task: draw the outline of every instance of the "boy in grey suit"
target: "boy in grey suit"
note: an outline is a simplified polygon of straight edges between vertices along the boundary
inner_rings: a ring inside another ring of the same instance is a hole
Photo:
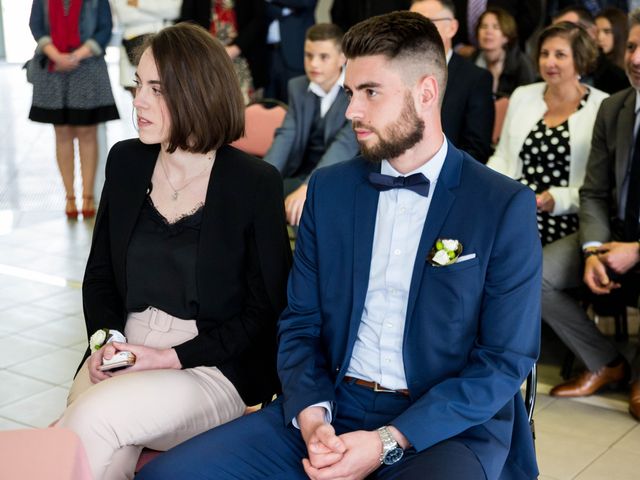
[[[278,168],[284,180],[285,206],[288,222],[296,227],[299,223],[306,196],[308,178],[315,169],[350,159],[358,152],[358,145],[349,121],[345,117],[348,100],[342,86],[345,58],[341,50],[342,30],[334,24],[315,24],[307,30],[304,48],[304,64],[306,75],[289,80],[289,109],[282,125],[277,131],[273,144],[265,157],[266,161]]]

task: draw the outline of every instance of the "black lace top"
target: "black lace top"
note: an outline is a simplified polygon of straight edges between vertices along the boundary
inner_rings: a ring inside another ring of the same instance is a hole
[[[139,312],[151,306],[158,308],[176,317],[184,319],[195,319],[199,310],[199,303],[196,278],[197,253],[203,210],[202,204],[189,213],[170,224],[156,209],[151,198],[147,196],[131,237],[127,254],[127,290],[126,307],[128,312]]]
[[[534,127],[525,140],[520,153],[520,157],[523,163],[522,176],[519,181],[532,189],[538,194],[547,190],[551,187],[568,187],[569,181],[571,152],[570,147],[570,134],[567,120],[561,124],[554,127],[548,127],[542,118]],[[578,214],[555,215],[545,212],[537,212],[538,229],[543,246],[576,231],[578,227]],[[585,105],[589,95],[588,89],[576,110],[580,110]]]

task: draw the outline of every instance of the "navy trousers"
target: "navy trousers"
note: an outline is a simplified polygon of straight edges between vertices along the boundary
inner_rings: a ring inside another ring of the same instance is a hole
[[[264,479],[275,480],[302,480],[307,478],[300,461],[308,455],[299,430],[289,424],[289,419],[284,419],[281,402],[277,400],[266,408],[213,429],[190,440],[161,455],[145,466],[135,479],[142,480],[181,479],[250,480]],[[379,480],[415,480],[428,478],[432,480],[485,480],[484,471],[475,454],[460,441],[450,439],[421,452],[408,448],[402,460],[394,465],[381,467],[367,478]],[[343,383],[336,390],[336,405],[333,424],[338,434],[359,430],[373,430],[388,423],[411,404],[409,398],[396,393],[378,393],[359,385]]]

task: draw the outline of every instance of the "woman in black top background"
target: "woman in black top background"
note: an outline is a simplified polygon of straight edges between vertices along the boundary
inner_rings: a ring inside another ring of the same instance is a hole
[[[197,434],[241,415],[246,407],[269,398],[280,389],[275,369],[276,321],[285,304],[286,281],[291,259],[283,208],[281,180],[276,169],[227,145],[242,134],[244,124],[243,101],[231,61],[221,44],[198,26],[182,24],[162,30],[150,40],[137,68],[136,111],[140,139],[121,141],[109,151],[105,183],[83,285],[83,302],[88,335],[105,328],[125,333],[129,343],[112,342],[92,353],[79,370],[69,396],[69,405],[57,425],[74,430],[82,440],[95,478],[131,478],[141,447],[165,450]],[[119,351],[130,351],[137,357],[134,365],[116,372],[102,372],[99,367]],[[92,347],[102,339],[93,336]]]

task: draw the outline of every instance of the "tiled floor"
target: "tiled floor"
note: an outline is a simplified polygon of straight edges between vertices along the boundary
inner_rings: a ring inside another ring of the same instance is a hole
[[[65,396],[85,347],[85,331],[82,315],[80,285],[93,225],[89,222],[67,222],[62,213],[64,194],[55,165],[52,127],[27,121],[31,92],[18,65],[0,65],[0,130],[3,134],[0,144],[0,430],[46,426],[60,414],[65,404]],[[640,425],[627,414],[624,394],[603,394],[584,401],[556,400],[546,395],[551,385],[559,381],[557,365],[540,364],[540,393],[536,410],[537,449],[542,479],[613,480],[640,479]],[[110,123],[102,139],[104,148],[118,140],[135,134],[130,125],[129,97],[114,85],[123,121]]]

